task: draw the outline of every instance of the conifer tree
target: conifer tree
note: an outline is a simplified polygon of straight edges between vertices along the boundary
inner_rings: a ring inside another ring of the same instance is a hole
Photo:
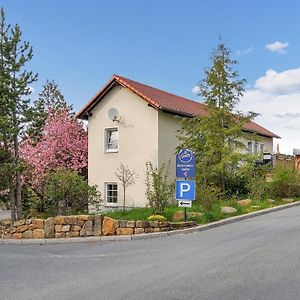
[[[43,90],[39,94],[39,98],[35,101],[33,106],[31,109],[31,122],[27,130],[27,135],[34,141],[38,142],[41,138],[42,134],[42,130],[45,124],[50,110],[54,113],[59,110],[68,110],[70,113],[72,110],[72,106],[68,106],[66,101],[57,83],[53,80],[47,80],[43,87]]]
[[[37,76],[30,71],[25,70],[25,66],[33,58],[33,52],[29,42],[22,42],[22,32],[18,25],[11,26],[6,24],[4,11],[1,7],[0,22],[0,80],[1,84],[0,101],[0,142],[2,147],[10,154],[11,160],[9,170],[9,184],[10,194],[11,214],[12,220],[15,220],[15,212],[17,212],[17,219],[23,218],[22,206],[21,183],[21,173],[22,165],[19,152],[20,141],[22,140],[26,124],[31,121],[28,118],[30,109],[28,96],[31,92],[29,85],[33,82],[37,80]]]
[[[245,80],[239,78],[239,73],[232,68],[238,63],[231,59],[229,50],[221,40],[211,58],[212,63],[211,67],[205,70],[205,78],[198,83],[199,89],[199,94],[206,105],[207,116],[196,116],[193,118],[187,118],[182,120],[182,126],[179,132],[179,137],[182,143],[181,147],[186,147],[194,151],[197,157],[197,185],[200,195],[205,187],[211,186],[224,193],[226,189],[226,174],[233,172],[241,162],[250,158],[240,151],[246,148],[242,140],[249,138],[249,134],[244,130],[245,124],[255,117],[256,113],[250,112],[245,115],[235,110],[241,96],[243,96]]]

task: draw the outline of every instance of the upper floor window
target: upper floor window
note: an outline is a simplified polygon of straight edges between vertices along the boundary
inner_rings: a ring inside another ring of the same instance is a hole
[[[106,128],[105,131],[105,152],[118,152],[119,139],[118,138],[118,128]]]

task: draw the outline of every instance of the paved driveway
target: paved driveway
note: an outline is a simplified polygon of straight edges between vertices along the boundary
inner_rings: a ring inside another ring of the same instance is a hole
[[[74,244],[16,245],[0,244],[0,299],[71,299],[124,300],[129,299],[148,300],[177,300],[181,299],[196,300],[261,300],[300,300],[300,206],[284,210],[197,233],[144,240]]]

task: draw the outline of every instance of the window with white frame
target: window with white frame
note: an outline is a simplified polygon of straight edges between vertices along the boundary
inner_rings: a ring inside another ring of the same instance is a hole
[[[247,148],[248,146],[248,153],[253,154],[259,153],[263,153],[264,151],[264,144],[256,142],[248,141]]]
[[[107,128],[106,127],[104,136],[105,135],[104,139],[105,143],[104,148],[105,148],[105,152],[118,152],[119,143],[118,132],[118,128]]]
[[[113,182],[109,183],[105,183],[105,201],[106,205],[116,205],[118,201],[118,184]]]
[[[253,153],[253,144],[250,140],[248,143],[248,153]]]
[[[254,153],[258,153],[258,144],[256,141],[254,144]]]
[[[264,152],[264,144],[260,144],[260,153],[263,154]]]

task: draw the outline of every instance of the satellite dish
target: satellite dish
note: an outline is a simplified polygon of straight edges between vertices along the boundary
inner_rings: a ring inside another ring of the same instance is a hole
[[[118,123],[120,120],[120,118],[118,110],[114,108],[110,108],[108,112],[108,116],[113,122],[117,121]]]

